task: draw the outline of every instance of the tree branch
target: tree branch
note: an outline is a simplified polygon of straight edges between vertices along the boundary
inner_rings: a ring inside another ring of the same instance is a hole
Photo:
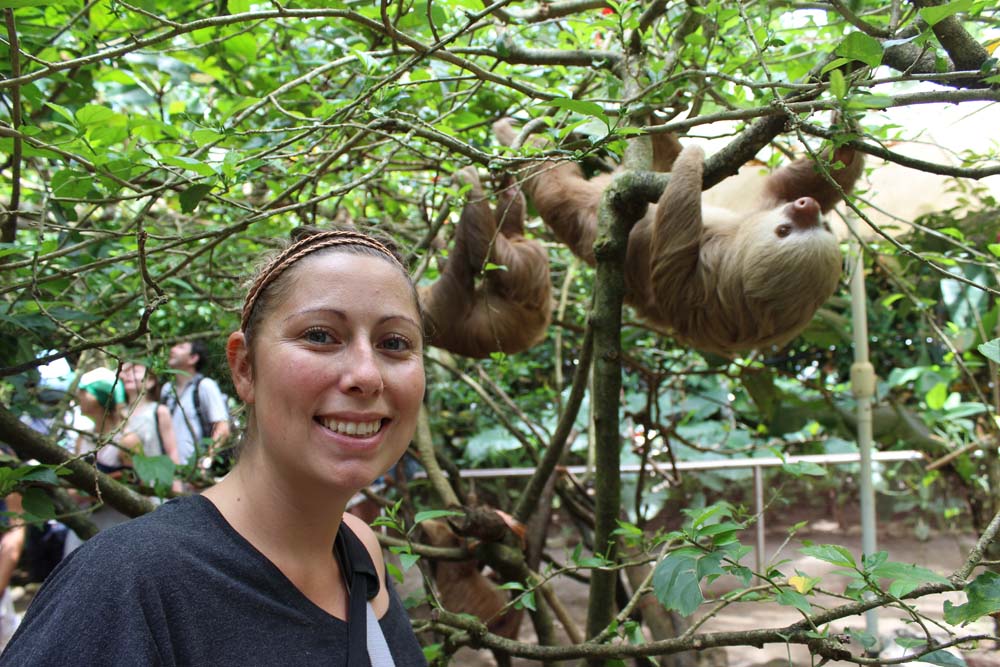
[[[988,53],[964,28],[957,18],[953,15],[940,20],[932,26],[933,32],[953,62],[956,68],[962,70],[978,70],[989,57]],[[913,4],[920,8],[936,7],[941,5],[940,0],[912,0]]]
[[[94,496],[130,517],[140,516],[153,510],[154,506],[149,499],[135,492],[78,458],[73,457],[63,448],[49,442],[41,435],[19,421],[6,405],[0,404],[0,440],[8,444],[22,460],[35,459],[44,464],[59,466],[68,470],[69,474],[66,478],[73,486]]]

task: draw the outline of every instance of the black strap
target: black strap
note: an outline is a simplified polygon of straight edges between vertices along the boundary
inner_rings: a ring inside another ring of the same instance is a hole
[[[366,604],[378,594],[380,586],[374,564],[367,549],[357,536],[342,522],[335,540],[334,551],[348,587],[348,658],[347,667],[371,667],[367,650]]]
[[[159,455],[166,455],[159,420],[158,409],[160,404],[156,403],[154,406],[153,414],[156,433],[159,449]]]
[[[213,432],[213,425],[201,408],[200,393],[200,384],[205,377],[197,372],[192,379],[193,385],[193,392],[192,399],[195,413],[202,431],[202,438],[212,438]]]

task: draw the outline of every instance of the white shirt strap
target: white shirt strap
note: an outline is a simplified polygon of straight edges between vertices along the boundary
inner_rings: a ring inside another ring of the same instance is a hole
[[[369,658],[372,667],[396,667],[385,638],[370,601],[366,606],[367,614],[367,620],[366,624],[367,634],[367,646]]]

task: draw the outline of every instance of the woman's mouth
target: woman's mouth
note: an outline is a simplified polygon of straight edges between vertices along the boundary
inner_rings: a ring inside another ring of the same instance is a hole
[[[380,430],[387,419],[378,419],[366,421],[347,421],[330,418],[317,417],[316,421],[329,430],[341,434],[353,437],[361,438],[370,437]]]

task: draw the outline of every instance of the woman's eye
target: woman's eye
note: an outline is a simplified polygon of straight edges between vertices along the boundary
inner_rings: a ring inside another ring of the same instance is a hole
[[[409,350],[412,346],[409,340],[403,336],[393,335],[384,339],[380,344],[381,347],[389,351],[400,352]]]
[[[322,329],[310,329],[304,333],[303,338],[308,342],[316,344],[326,344],[332,342],[333,340],[332,336],[326,331]]]

